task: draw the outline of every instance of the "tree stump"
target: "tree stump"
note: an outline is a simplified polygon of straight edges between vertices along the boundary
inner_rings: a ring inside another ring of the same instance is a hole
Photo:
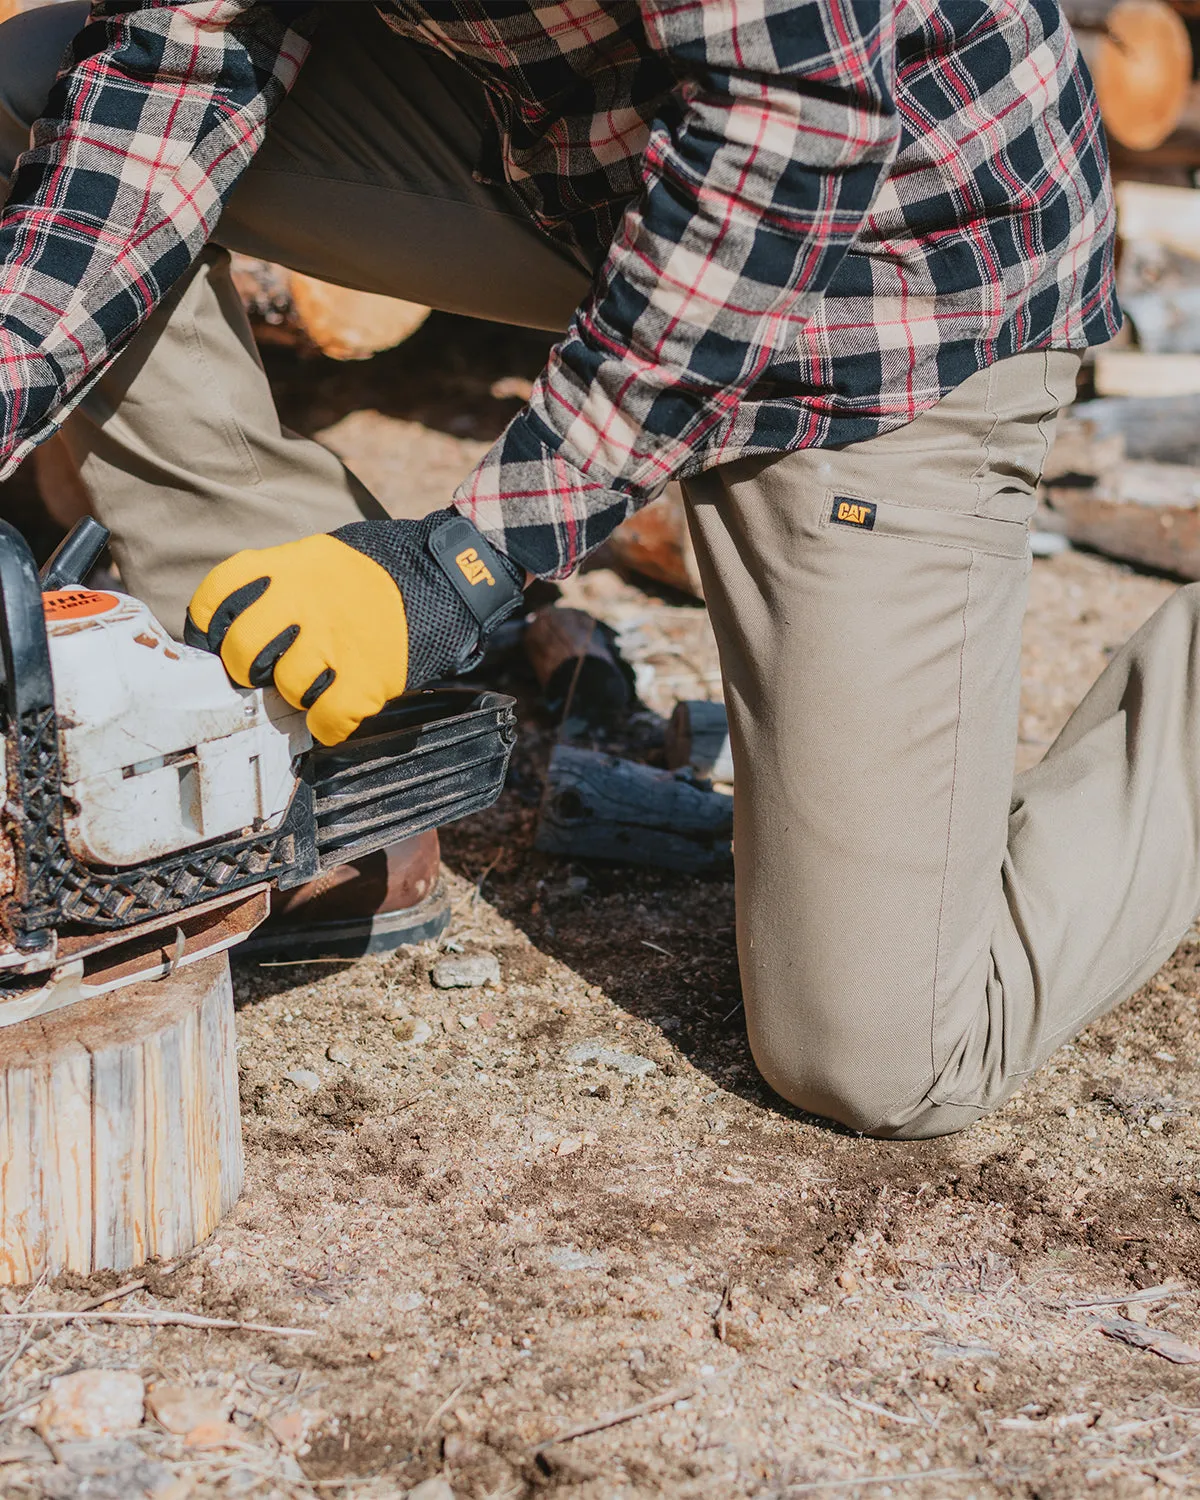
[[[133,985],[0,1030],[0,1284],[24,1284],[45,1274],[131,1268],[151,1258],[182,1254],[209,1234],[239,1196],[243,1175],[231,982],[227,955],[223,952],[156,982]]]

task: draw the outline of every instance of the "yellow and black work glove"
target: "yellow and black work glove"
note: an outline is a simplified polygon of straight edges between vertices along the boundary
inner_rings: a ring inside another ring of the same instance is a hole
[[[242,551],[211,570],[193,596],[188,610],[185,641],[219,654],[232,679],[246,687],[273,684],[292,706],[306,710],[313,738],[329,746],[342,742],[365,720],[403,692],[469,669],[481,659],[488,634],[521,606],[523,570],[493,549],[470,521],[448,508],[417,521],[390,520],[353,523],[335,531],[266,549]]]

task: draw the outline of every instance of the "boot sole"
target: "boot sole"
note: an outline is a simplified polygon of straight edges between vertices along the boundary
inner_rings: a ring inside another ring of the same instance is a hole
[[[359,957],[420,943],[441,935],[449,925],[452,904],[441,881],[423,902],[399,911],[377,914],[369,918],[310,924],[303,928],[273,927],[269,922],[236,947],[234,957],[303,959],[333,957]]]

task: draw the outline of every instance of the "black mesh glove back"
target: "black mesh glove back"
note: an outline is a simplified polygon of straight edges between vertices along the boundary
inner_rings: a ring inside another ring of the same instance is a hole
[[[408,686],[412,688],[469,670],[482,658],[488,633],[517,611],[523,599],[524,570],[488,546],[474,527],[451,508],[415,521],[364,521],[343,526],[331,534],[383,566],[400,588],[408,614],[409,642]],[[471,606],[458,580],[484,592]]]

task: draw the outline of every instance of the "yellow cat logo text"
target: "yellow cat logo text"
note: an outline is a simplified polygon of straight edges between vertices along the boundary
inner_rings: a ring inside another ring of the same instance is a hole
[[[479,557],[475,548],[468,548],[456,555],[455,562],[469,583],[473,586],[485,583],[489,586],[495,586],[495,579],[489,568]]]
[[[834,497],[833,506],[830,518],[834,523],[868,531],[873,530],[876,522],[877,504],[873,502],[838,496]]]

